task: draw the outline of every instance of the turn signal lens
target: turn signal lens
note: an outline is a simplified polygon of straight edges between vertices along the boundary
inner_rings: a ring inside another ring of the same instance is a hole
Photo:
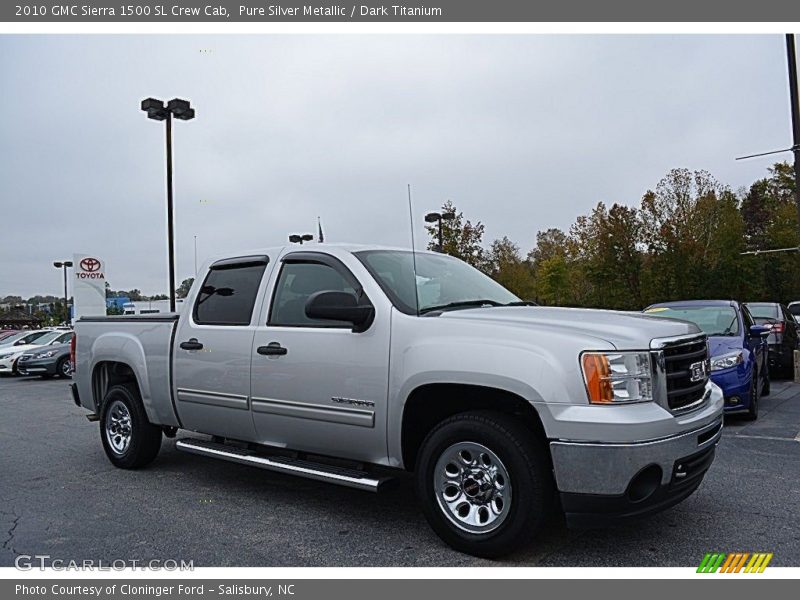
[[[653,389],[650,354],[646,352],[587,352],[582,354],[581,364],[590,404],[614,404],[653,401]]]
[[[583,355],[582,359],[584,376],[588,391],[590,403],[611,403],[613,400],[613,391],[609,376],[610,370],[608,361],[604,354],[592,354],[588,353]]]

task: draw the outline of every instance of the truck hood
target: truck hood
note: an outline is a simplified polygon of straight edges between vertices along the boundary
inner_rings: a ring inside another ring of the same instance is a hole
[[[640,313],[603,310],[551,307],[487,307],[443,312],[438,318],[460,320],[465,322],[488,321],[510,326],[527,327],[544,332],[551,331],[561,334],[572,332],[578,337],[590,336],[608,342],[618,349],[647,349],[652,339],[702,333],[697,326],[688,322],[656,317]]]

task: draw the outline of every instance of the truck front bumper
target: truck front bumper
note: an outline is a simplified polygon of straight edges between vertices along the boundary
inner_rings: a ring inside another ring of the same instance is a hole
[[[714,459],[715,450],[722,434],[722,416],[694,430],[672,436],[640,442],[618,443],[555,441],[550,442],[554,471],[563,509],[571,526],[601,526],[616,520],[654,513],[680,502],[696,490]]]

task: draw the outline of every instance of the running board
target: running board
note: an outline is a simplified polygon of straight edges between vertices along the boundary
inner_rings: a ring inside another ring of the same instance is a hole
[[[257,467],[264,469],[367,491],[378,492],[381,486],[389,481],[388,477],[377,478],[367,473],[355,469],[339,467],[286,456],[263,456],[241,448],[216,442],[189,438],[178,439],[175,445],[178,450],[190,453]]]

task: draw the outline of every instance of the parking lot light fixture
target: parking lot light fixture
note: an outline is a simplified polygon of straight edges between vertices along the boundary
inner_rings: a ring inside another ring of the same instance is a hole
[[[443,252],[443,236],[442,221],[450,221],[454,220],[456,216],[453,211],[441,213],[435,212],[431,212],[425,215],[425,221],[428,223],[438,223],[438,244],[437,251],[441,253]]]
[[[55,261],[53,264],[55,268],[63,269],[64,297],[64,323],[69,326],[71,321],[69,313],[68,304],[67,274],[67,269],[73,266],[72,261]]]
[[[311,234],[293,234],[288,237],[290,243],[297,243],[301,245],[308,241],[312,241],[315,237]]]
[[[167,174],[167,210],[169,281],[170,312],[175,312],[176,302],[175,277],[174,226],[173,207],[172,162],[172,117],[181,120],[187,121],[195,118],[195,112],[188,100],[175,98],[166,103],[161,100],[150,97],[141,101],[141,110],[147,113],[148,118],[159,121],[166,121],[166,152]]]

